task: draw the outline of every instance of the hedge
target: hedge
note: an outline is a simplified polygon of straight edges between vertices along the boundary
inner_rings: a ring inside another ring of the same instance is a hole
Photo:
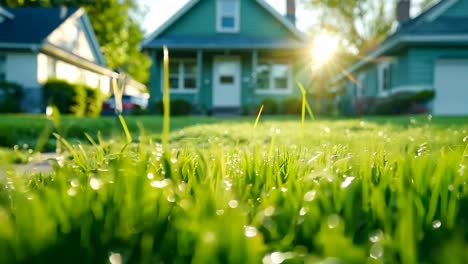
[[[21,103],[23,99],[23,87],[18,84],[4,81],[0,81],[0,113],[17,113],[21,111]]]

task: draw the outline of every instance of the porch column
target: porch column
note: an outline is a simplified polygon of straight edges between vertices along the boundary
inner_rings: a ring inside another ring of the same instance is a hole
[[[154,111],[156,111],[156,103],[157,101],[162,99],[160,74],[160,64],[159,57],[157,51],[158,50],[153,49],[151,50],[150,51],[150,55],[152,62],[152,64],[150,70],[150,79],[149,83],[150,89],[149,110]]]
[[[197,51],[197,84],[198,92],[196,95],[195,102],[198,104],[198,108],[202,108],[200,107],[203,106],[203,82],[204,84],[203,77],[203,50],[199,49]],[[201,110],[203,109],[198,109]]]

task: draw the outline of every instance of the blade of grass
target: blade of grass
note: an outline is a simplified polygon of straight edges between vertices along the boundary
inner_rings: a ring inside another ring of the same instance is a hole
[[[264,107],[263,103],[262,105],[257,116],[254,126],[254,129],[257,128],[258,124],[264,108]]]
[[[119,119],[125,134],[127,142],[128,143],[132,142],[132,137],[129,130],[124,118],[123,117],[120,113],[118,116]]]
[[[167,153],[168,147],[169,136],[170,130],[170,106],[169,83],[169,54],[168,49],[165,45],[164,47],[164,66],[163,70],[164,74],[163,85],[163,113],[164,111],[163,118],[162,144],[163,148]]]

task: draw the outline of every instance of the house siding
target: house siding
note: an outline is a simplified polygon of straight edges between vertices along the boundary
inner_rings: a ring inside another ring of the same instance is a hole
[[[466,0],[460,0],[450,8],[444,13],[444,16],[452,17],[467,16],[468,14],[468,1]]]
[[[240,29],[239,33],[220,33],[216,31],[216,0],[203,0],[196,5],[180,19],[173,24],[164,32],[159,37],[161,38],[173,36],[196,36],[222,34],[230,35],[234,34],[246,36],[265,37],[281,37],[292,36],[292,33],[282,24],[253,0],[249,1],[240,0]]]

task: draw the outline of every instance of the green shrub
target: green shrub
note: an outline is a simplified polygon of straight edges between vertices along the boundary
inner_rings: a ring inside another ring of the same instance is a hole
[[[85,87],[86,95],[86,116],[97,117],[101,114],[102,107],[104,100],[104,96],[100,90],[100,89],[87,86],[83,86]]]
[[[49,80],[44,86],[43,92],[44,94],[44,102],[47,104],[53,104],[58,108],[61,113],[72,114],[78,116],[83,116],[86,110],[86,92],[84,88],[80,85],[72,84],[66,81],[62,80]]]
[[[266,97],[268,98],[263,99],[258,108],[259,108],[259,110],[262,105],[264,106],[263,110],[263,114],[272,115],[277,114],[278,112],[278,103],[272,98]]]
[[[21,102],[23,98],[23,87],[15,83],[0,81],[0,113],[17,113],[21,111]]]
[[[181,99],[177,99],[175,100],[171,100],[170,105],[170,112],[171,116],[181,116],[190,115],[192,112],[192,105],[189,101]],[[156,104],[156,108],[159,113],[163,113],[163,105],[162,101],[158,101]]]
[[[283,101],[282,112],[284,112],[286,114],[294,115],[303,113],[302,112],[302,99],[300,98],[294,97],[296,98],[290,98]]]
[[[435,97],[435,91],[433,90],[424,90],[417,92],[414,96],[414,98],[416,102],[421,102],[421,103],[430,101],[434,99]]]
[[[432,90],[424,90],[417,92],[400,92],[396,93],[384,98],[380,99],[376,104],[375,109],[373,112],[378,115],[385,115],[406,114],[410,114],[426,112],[429,110],[427,109],[415,106],[420,104],[424,104],[432,100],[435,96],[435,92]]]

